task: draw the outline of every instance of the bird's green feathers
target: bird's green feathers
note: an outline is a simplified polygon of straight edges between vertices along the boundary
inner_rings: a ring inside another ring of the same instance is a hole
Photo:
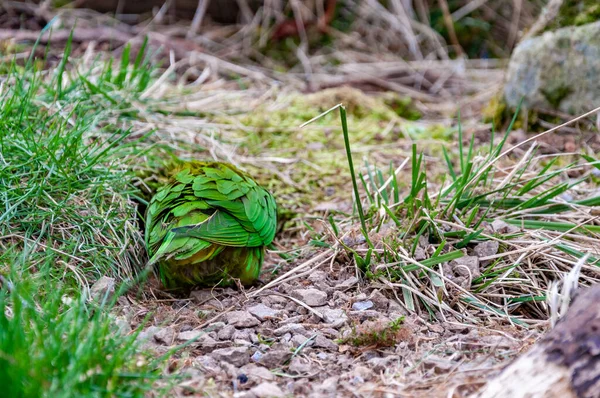
[[[150,202],[146,214],[146,244],[151,263],[157,265],[163,284],[168,287],[230,285],[238,278],[245,285],[252,283],[258,278],[264,257],[264,248],[273,241],[276,230],[276,206],[274,198],[268,191],[261,187],[247,174],[227,163],[190,161],[177,164],[168,183],[158,190]]]

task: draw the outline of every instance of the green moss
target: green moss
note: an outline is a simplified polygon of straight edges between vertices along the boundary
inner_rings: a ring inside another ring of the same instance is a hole
[[[411,98],[398,96],[398,95],[394,93],[389,95],[384,98],[385,104],[389,107],[399,116],[405,119],[414,121],[419,120],[422,116],[420,112],[416,108]]]
[[[307,95],[303,94],[278,95],[276,101],[264,101],[249,113],[213,115],[215,124],[229,125],[226,144],[234,144],[245,157],[259,159],[264,156],[285,159],[291,163],[274,168],[264,168],[264,161],[253,164],[244,163],[243,167],[275,196],[279,211],[278,216],[290,231],[307,215],[316,214],[322,216],[324,210],[317,210],[321,204],[336,201],[342,196],[346,197],[350,180],[348,165],[338,111],[331,112],[303,128],[299,126],[340,103],[346,107],[352,151],[356,153],[356,172],[363,172],[361,158],[367,156],[370,147],[375,148],[380,156],[380,161],[388,167],[390,161],[397,167],[399,147],[410,148],[404,138],[410,137],[414,140],[451,139],[455,136],[454,130],[441,126],[430,126],[424,123],[414,123],[398,116],[399,111],[392,106],[404,107],[399,113],[410,114],[415,111],[412,101],[392,93],[369,95],[350,87],[339,87]],[[343,200],[332,206],[339,206],[341,212],[352,212],[352,202],[350,198],[346,204]]]
[[[568,26],[578,26],[595,22],[600,20],[600,5],[597,0],[565,0],[562,5],[557,16],[552,23],[547,26],[545,30],[549,31]]]
[[[380,347],[391,347],[396,345],[399,341],[406,340],[408,336],[408,330],[403,327],[404,317],[400,317],[388,323],[376,322],[366,322],[362,325],[358,327],[354,327],[350,336],[341,340],[341,344],[348,344],[357,347],[373,346]]]
[[[562,86],[552,89],[542,89],[541,92],[549,103],[555,108],[559,108],[560,104],[564,98],[566,98],[572,91],[570,87]]]
[[[494,96],[482,110],[482,115],[484,122],[490,122],[497,126],[502,124],[506,117],[505,115],[506,113],[507,105],[502,95],[498,94]]]

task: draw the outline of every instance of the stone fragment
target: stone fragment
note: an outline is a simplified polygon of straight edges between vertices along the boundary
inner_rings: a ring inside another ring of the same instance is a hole
[[[216,349],[209,354],[218,361],[223,361],[239,367],[246,365],[250,360],[248,347],[230,347],[228,348]]]
[[[153,336],[155,341],[161,344],[170,346],[174,343],[176,331],[171,327],[165,327],[163,328],[162,328]]]
[[[273,309],[261,303],[250,307],[247,309],[248,313],[249,313],[260,320],[263,321],[269,318],[274,318],[280,315],[281,311]]]
[[[91,286],[90,291],[90,297],[95,301],[101,303],[106,300],[109,301],[112,297],[115,291],[115,278],[104,276],[99,279]]]
[[[217,335],[219,340],[225,341],[227,340],[231,340],[235,331],[236,331],[235,327],[231,325],[227,325],[219,331]]]
[[[140,342],[150,342],[150,341],[154,342],[153,338],[155,334],[159,332],[161,328],[154,326],[150,326],[142,331],[137,335],[136,340]]]
[[[226,314],[225,318],[228,324],[235,327],[240,328],[254,327],[260,324],[259,320],[246,311],[233,311]]]
[[[303,358],[297,356],[292,359],[289,365],[289,371],[293,374],[309,374],[315,370],[314,366],[307,360]]]
[[[335,289],[339,291],[344,291],[352,287],[357,284],[358,284],[359,281],[357,277],[353,276],[343,281],[335,286]]]
[[[327,293],[317,289],[313,288],[309,288],[307,289],[297,289],[292,292],[292,296],[303,302],[309,306],[322,306],[327,304]]]
[[[199,338],[202,335],[206,335],[206,333],[202,331],[198,330],[189,330],[191,331],[180,332],[177,336],[177,340],[184,341],[188,341]]]
[[[317,348],[321,348],[332,351],[336,352],[339,348],[337,344],[332,341],[321,334],[317,334],[316,339],[315,337],[313,347]]]
[[[347,322],[348,318],[345,312],[341,309],[334,309],[326,308],[320,311],[325,319],[323,320],[333,328],[339,328]]]
[[[281,366],[290,359],[293,353],[286,347],[273,345],[268,351],[264,353],[255,361],[269,369]]]
[[[374,306],[374,308],[378,310],[385,311],[389,308],[390,300],[382,294],[379,290],[374,290],[369,297],[369,300],[373,302]]]
[[[297,333],[305,335],[307,332],[303,325],[291,323],[292,324],[287,324],[273,331],[274,336],[281,336],[287,333]]]
[[[270,382],[264,382],[254,387],[249,391],[258,398],[273,398],[284,397],[285,395],[281,388],[274,383]]]
[[[215,375],[221,371],[218,361],[214,358],[208,355],[201,355],[203,356],[198,356],[194,358],[194,364],[202,369],[206,373],[210,375]]]
[[[270,371],[266,368],[253,363],[248,363],[250,364],[245,365],[238,370],[242,373],[246,375],[250,381],[254,381],[258,383],[265,381],[271,381],[275,380],[276,376]]]
[[[488,241],[482,242],[478,244],[474,247],[474,254],[478,257],[486,257],[494,255],[498,253],[499,246],[499,242],[494,240],[490,240]]]
[[[213,331],[217,332],[224,328],[227,325],[223,322],[215,322],[210,324],[209,324],[205,331],[209,332]]]
[[[353,303],[352,308],[353,310],[358,311],[362,311],[367,310],[374,307],[374,303],[372,301],[368,300],[364,301],[361,301]]]
[[[299,347],[303,345],[303,344],[306,346],[310,346],[314,344],[314,339],[309,341],[309,338],[306,337],[298,334],[293,336],[290,340],[290,341],[294,346],[295,347]]]
[[[359,311],[350,311],[348,314],[350,318],[358,320],[362,322],[363,321],[371,319],[381,318],[382,314],[378,311],[374,310],[363,310]]]
[[[479,265],[479,258],[475,256],[465,256],[451,261],[450,264],[455,275],[467,278],[471,278],[471,280],[481,275]]]

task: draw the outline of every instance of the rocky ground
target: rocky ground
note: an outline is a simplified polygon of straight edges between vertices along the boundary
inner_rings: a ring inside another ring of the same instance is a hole
[[[486,325],[467,325],[455,319],[448,319],[444,322],[430,322],[427,313],[409,315],[386,285],[375,282],[366,283],[356,278],[354,267],[342,266],[333,260],[317,267],[307,275],[261,290],[208,289],[193,291],[188,298],[156,299],[140,301],[131,296],[121,298],[119,319],[126,333],[147,319],[147,326],[138,337],[146,347],[159,355],[181,344],[190,343],[174,357],[169,372],[180,374],[178,391],[181,395],[255,397],[302,396],[324,397],[347,396],[432,396],[457,397],[466,396],[480,387],[487,376],[497,371],[507,359],[512,358],[536,339],[538,332],[502,326],[491,321]]]

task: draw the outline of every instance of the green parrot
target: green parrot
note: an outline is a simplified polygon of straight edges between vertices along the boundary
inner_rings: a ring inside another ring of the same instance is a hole
[[[244,285],[250,285],[258,279],[263,261],[265,248],[274,238],[276,230],[276,204],[272,195],[258,184],[247,174],[227,163],[215,162],[188,161],[178,163],[170,172],[169,182],[160,188],[152,198],[146,212],[145,239],[151,265],[156,265],[163,285],[168,288],[231,286],[237,278]]]

